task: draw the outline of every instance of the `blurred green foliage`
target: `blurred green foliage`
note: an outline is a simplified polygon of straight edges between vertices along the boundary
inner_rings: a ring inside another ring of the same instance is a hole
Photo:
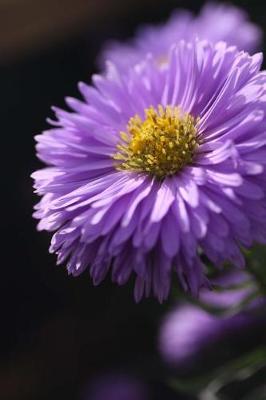
[[[221,356],[221,349],[217,349],[217,359],[214,354],[215,363],[210,363],[208,357],[206,357],[206,364],[202,366],[202,374],[199,370],[186,373],[180,378],[180,371],[169,381],[169,385],[178,393],[182,392],[193,396],[198,400],[266,400],[266,323],[259,328],[257,327],[253,329],[262,329],[260,340],[256,341],[252,335],[252,332],[244,330],[241,334],[246,335],[245,339],[248,344],[247,349],[243,351],[230,354],[230,357],[224,360]],[[235,315],[244,310],[257,298],[263,299],[266,294],[266,246],[257,246],[250,250],[245,252],[247,269],[251,277],[240,284],[233,284],[224,288],[217,286],[213,289],[217,291],[233,291],[248,286],[252,288],[246,298],[239,303],[223,309],[214,307],[201,301],[185,297],[185,301],[188,301],[202,308],[209,313],[219,316],[230,316]],[[266,320],[266,304],[262,300],[260,308],[248,312],[256,312]],[[213,277],[217,276],[217,272],[209,265],[208,270],[210,276]],[[184,299],[178,290],[175,289],[174,296]],[[226,347],[228,343],[223,343],[222,352],[226,353]],[[227,265],[226,269],[231,269]]]

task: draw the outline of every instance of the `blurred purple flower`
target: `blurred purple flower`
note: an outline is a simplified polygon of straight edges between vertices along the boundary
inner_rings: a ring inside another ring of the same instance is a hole
[[[136,379],[129,376],[119,375],[110,375],[97,379],[90,385],[85,394],[82,400],[147,400],[149,399],[147,387],[144,385]]]
[[[137,32],[135,38],[125,44],[114,41],[107,43],[100,57],[100,64],[104,66],[106,60],[113,62],[121,71],[139,62],[150,52],[162,65],[167,60],[171,46],[181,40],[191,41],[196,38],[205,39],[213,43],[223,40],[229,44],[237,46],[239,50],[244,50],[252,53],[257,50],[262,38],[262,32],[260,28],[249,21],[248,16],[244,11],[232,5],[219,3],[207,3],[202,9],[199,15],[196,18],[191,12],[184,10],[175,10],[167,22],[157,26],[150,25],[140,28]]]
[[[262,59],[259,54],[252,57],[222,42],[212,45],[202,40],[188,44],[183,41],[173,48],[167,69],[158,69],[156,60],[150,56],[142,63],[129,70],[127,75],[122,75],[111,65],[106,76],[93,76],[94,87],[81,83],[80,89],[85,101],[68,98],[67,102],[73,113],[54,108],[57,120],[51,122],[53,128],[36,137],[38,157],[49,166],[33,174],[36,192],[43,197],[36,207],[35,218],[40,219],[38,230],[56,231],[53,237],[50,250],[58,255],[58,265],[67,260],[68,273],[77,276],[88,267],[95,285],[99,284],[110,271],[114,282],[125,284],[131,275],[135,276],[135,297],[138,301],[143,295],[149,296],[151,291],[161,302],[168,296],[173,270],[184,288],[196,296],[201,287],[207,285],[201,254],[205,254],[216,266],[227,261],[241,268],[245,263],[240,247],[250,247],[254,241],[262,243],[266,242],[266,206],[265,202],[266,178],[264,167],[266,160],[266,101],[266,73],[259,71]]]
[[[162,324],[159,336],[159,346],[160,352],[165,361],[171,364],[178,366],[189,364],[195,360],[198,356],[208,349],[217,346],[221,340],[229,340],[236,335],[244,335],[245,328],[260,326],[266,326],[265,310],[261,312],[262,308],[266,303],[264,297],[259,297],[249,302],[239,311],[234,313],[232,308],[230,315],[230,308],[238,306],[254,292],[255,284],[249,281],[249,285],[230,290],[225,290],[221,292],[211,292],[203,291],[201,298],[205,304],[211,307],[215,306],[219,310],[225,312],[227,307],[227,313],[213,314],[206,311],[199,306],[190,304],[184,304],[179,306],[167,315]],[[226,278],[227,284],[234,284],[229,280],[239,277],[239,283],[246,281],[247,276],[242,273],[232,275],[230,273]]]

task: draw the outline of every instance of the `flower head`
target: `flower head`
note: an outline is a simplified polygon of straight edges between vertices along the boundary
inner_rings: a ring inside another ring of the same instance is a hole
[[[125,44],[114,41],[110,42],[105,46],[100,59],[100,64],[105,65],[105,60],[110,60],[122,71],[127,70],[127,68],[141,61],[147,54],[151,53],[160,65],[164,65],[168,59],[171,46],[181,40],[191,41],[196,38],[205,39],[213,43],[223,40],[229,44],[237,46],[239,50],[244,50],[252,53],[256,51],[261,41],[262,33],[260,29],[254,24],[249,21],[246,13],[242,10],[232,5],[215,3],[207,3],[202,9],[198,16],[194,17],[189,11],[181,10],[175,10],[167,22],[160,25],[150,25],[140,28],[137,32],[135,38]]]
[[[68,98],[67,102],[73,113],[54,108],[58,120],[52,122],[53,128],[37,136],[37,152],[40,159],[47,163],[48,167],[33,174],[36,192],[43,197],[36,207],[35,217],[40,220],[38,228],[54,232],[50,250],[58,255],[58,264],[67,261],[68,272],[75,276],[88,268],[94,284],[99,284],[110,271],[114,283],[125,284],[131,275],[135,277],[135,296],[137,300],[152,293],[161,301],[167,297],[174,271],[184,289],[196,295],[201,287],[207,285],[204,269],[202,254],[219,267],[226,261],[242,268],[245,260],[239,248],[251,246],[253,242],[266,242],[266,207],[265,203],[266,175],[264,169],[266,157],[266,120],[265,115],[266,73],[260,71],[261,55],[251,56],[221,42],[215,45],[200,40],[190,43],[181,42],[173,48],[167,68],[161,70],[152,56],[122,75],[111,64],[107,75],[93,77],[94,87],[81,83],[80,88],[84,101]]]

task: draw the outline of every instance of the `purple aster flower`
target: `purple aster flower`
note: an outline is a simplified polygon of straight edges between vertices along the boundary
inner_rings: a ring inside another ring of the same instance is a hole
[[[178,366],[189,365],[207,351],[216,346],[223,341],[227,342],[245,334],[249,329],[252,330],[257,327],[264,329],[266,325],[265,310],[266,301],[264,297],[259,297],[246,305],[240,312],[214,315],[196,305],[186,304],[177,307],[167,315],[162,324],[159,336],[159,350],[164,360],[168,363]],[[211,293],[204,293],[202,297],[206,305],[217,307],[221,311],[225,311],[227,307],[235,307],[249,297],[252,292],[254,293],[254,286],[251,281],[248,286],[233,290],[228,290],[221,292],[212,292],[212,297],[207,298],[205,295]],[[240,281],[245,281],[247,277],[240,274],[235,274],[239,276]],[[229,275],[229,280],[233,276]]]
[[[55,231],[50,250],[58,255],[58,265],[66,261],[69,274],[76,276],[88,268],[95,285],[99,284],[109,271],[114,282],[125,284],[131,275],[135,277],[135,297],[138,301],[143,295],[149,296],[151,292],[161,301],[168,297],[173,272],[177,275],[183,288],[196,295],[201,287],[207,285],[201,254],[205,254],[218,267],[226,261],[243,268],[245,262],[239,247],[250,247],[254,241],[264,243],[266,238],[266,207],[265,200],[266,178],[264,167],[266,160],[266,73],[259,71],[262,59],[261,54],[251,56],[221,42],[213,45],[201,40],[191,43],[181,42],[173,48],[167,69],[160,69],[152,56],[122,75],[111,64],[106,76],[97,75],[93,77],[94,86],[79,84],[84,101],[67,98],[67,103],[73,111],[69,112],[54,108],[58,120],[50,122],[54,127],[37,137],[37,155],[49,166],[33,174],[36,192],[43,197],[36,207],[35,217],[40,220],[38,230]]]
[[[252,53],[257,50],[262,38],[262,32],[257,26],[249,21],[246,13],[242,10],[227,4],[211,3],[207,3],[202,9],[199,15],[195,18],[191,12],[183,10],[175,10],[168,21],[164,24],[155,26],[150,25],[140,28],[137,32],[135,38],[125,44],[114,41],[107,43],[100,58],[100,64],[104,67],[106,59],[112,61],[122,71],[142,60],[148,53],[152,54],[160,64],[164,64],[167,59],[171,45],[176,43],[180,40],[190,41],[195,38],[205,39],[213,43],[223,40],[229,44],[237,46],[239,50],[244,50]]]
[[[148,400],[149,397],[147,387],[133,377],[121,375],[109,375],[95,380],[88,388],[84,396],[84,400]]]

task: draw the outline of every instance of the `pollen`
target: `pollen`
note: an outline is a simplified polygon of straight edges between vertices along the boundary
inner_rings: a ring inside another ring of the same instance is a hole
[[[196,148],[198,147],[197,131],[196,127],[197,119],[190,114],[181,112],[180,108],[168,106],[164,107],[160,105],[156,109],[152,106],[145,110],[145,116],[144,120],[137,114],[129,120],[126,131],[120,133],[121,141],[117,146],[117,151],[113,157],[116,161],[116,169],[126,171],[143,172],[155,176],[160,179],[174,175],[187,165],[192,163]]]

